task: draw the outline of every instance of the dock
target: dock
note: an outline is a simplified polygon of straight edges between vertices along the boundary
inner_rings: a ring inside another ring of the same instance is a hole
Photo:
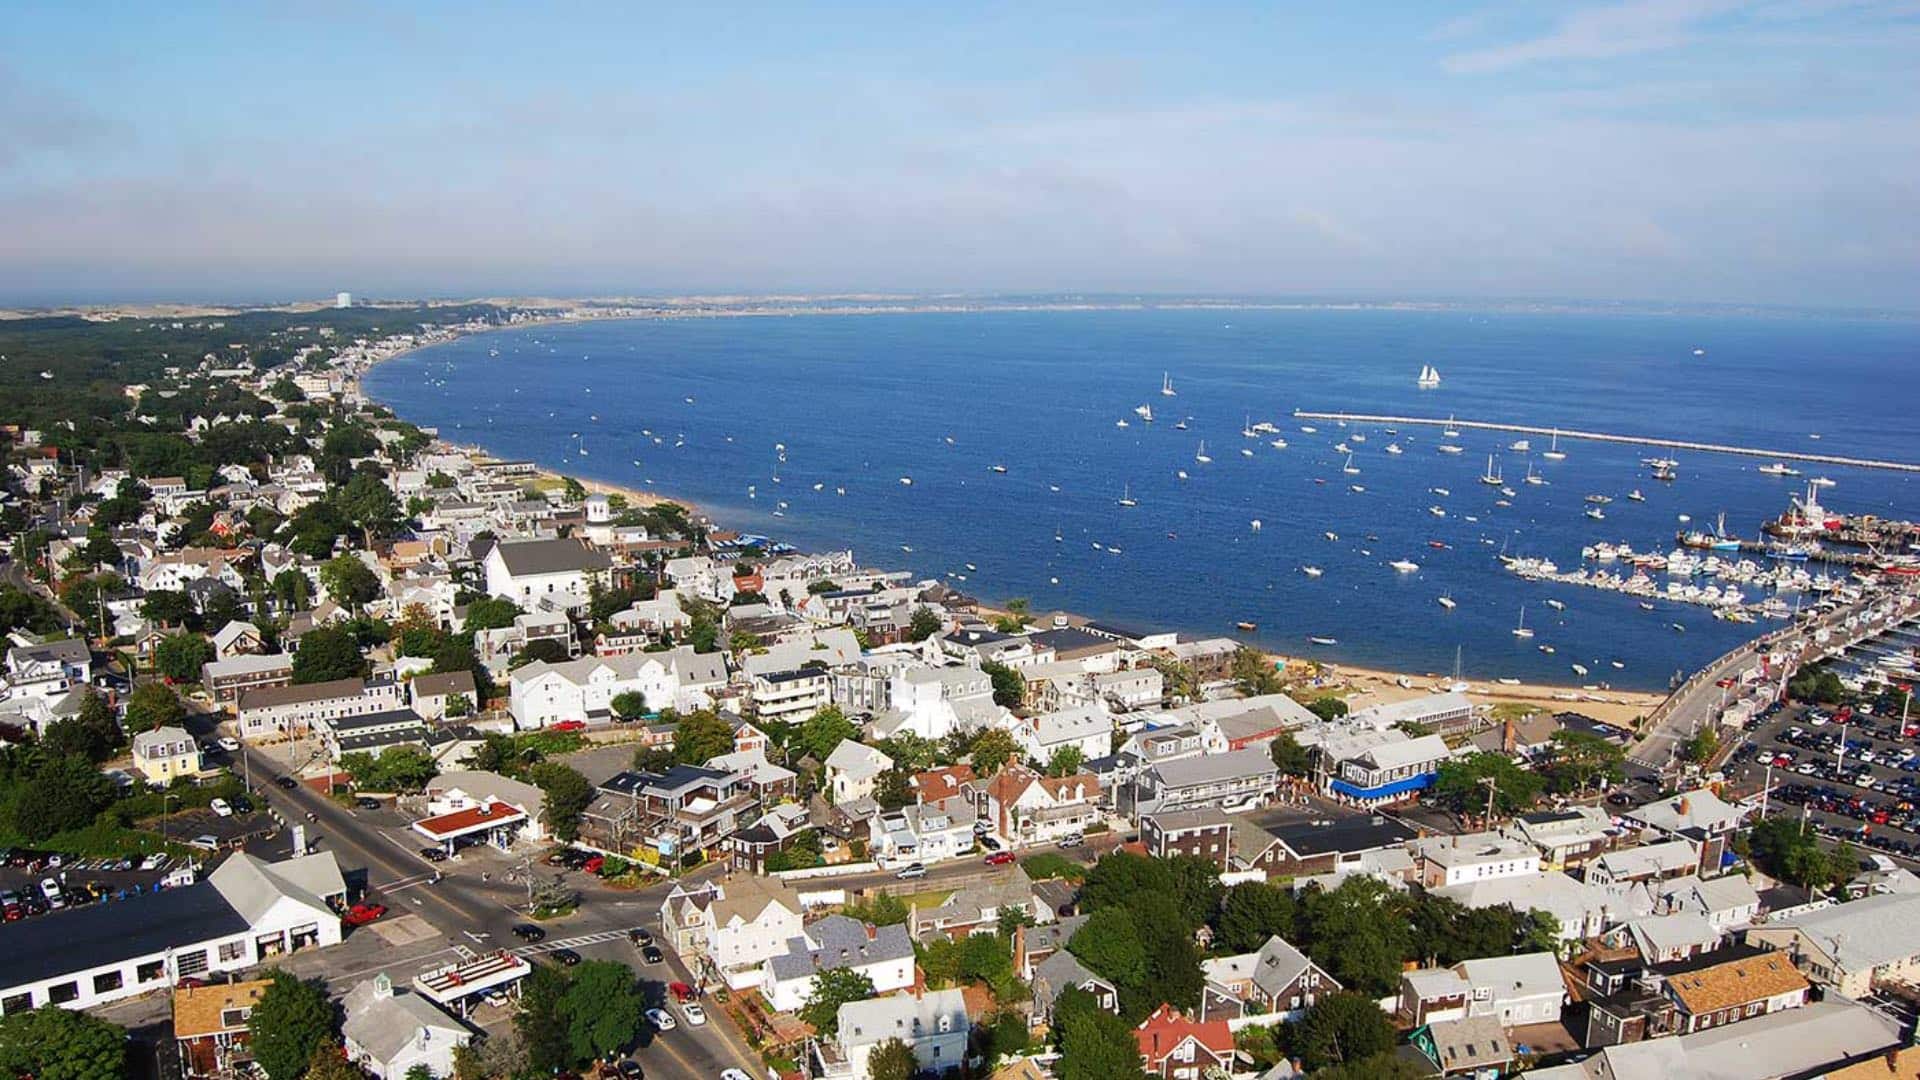
[[[1817,464],[1920,474],[1920,464],[1905,462],[1654,437],[1617,434],[1556,427],[1458,419],[1296,410],[1292,414],[1295,419],[1395,425],[1420,425],[1558,437],[1564,440],[1590,441],[1752,457]]]

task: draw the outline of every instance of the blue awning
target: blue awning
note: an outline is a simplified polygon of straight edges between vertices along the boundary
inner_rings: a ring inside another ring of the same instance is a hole
[[[1420,774],[1404,779],[1372,787],[1362,787],[1338,778],[1332,780],[1330,786],[1335,793],[1354,799],[1369,800],[1397,796],[1422,790],[1432,785],[1437,777],[1437,771]]]

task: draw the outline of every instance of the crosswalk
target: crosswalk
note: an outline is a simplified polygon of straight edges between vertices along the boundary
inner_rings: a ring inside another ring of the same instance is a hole
[[[511,951],[518,955],[529,956],[552,952],[564,948],[575,948],[625,939],[630,932],[629,928],[599,932],[567,938],[550,940],[523,946]]]

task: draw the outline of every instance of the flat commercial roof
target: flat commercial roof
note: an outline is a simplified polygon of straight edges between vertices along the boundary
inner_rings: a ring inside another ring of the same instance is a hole
[[[210,881],[203,880],[192,885],[143,894],[130,899],[82,906],[19,922],[0,924],[0,955],[7,959],[0,971],[0,986],[18,986],[66,975],[244,932],[251,925]]]
[[[518,823],[526,819],[526,814],[511,805],[496,801],[485,807],[472,807],[415,821],[413,829],[438,840],[453,839],[488,828]]]

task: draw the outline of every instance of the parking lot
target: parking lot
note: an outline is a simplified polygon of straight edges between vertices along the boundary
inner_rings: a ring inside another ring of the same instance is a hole
[[[1744,743],[1725,769],[1740,787],[1758,789],[1771,773],[1772,804],[1800,807],[1820,832],[1884,854],[1920,860],[1920,718],[1910,719],[1904,729],[1898,717],[1879,717],[1870,713],[1790,705],[1762,714],[1751,724]]]

